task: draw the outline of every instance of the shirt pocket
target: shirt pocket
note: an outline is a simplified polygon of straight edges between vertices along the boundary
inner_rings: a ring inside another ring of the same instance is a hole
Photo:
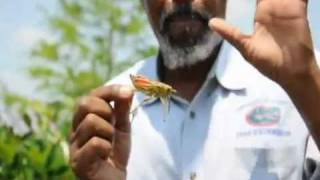
[[[232,138],[232,147],[236,164],[248,175],[246,179],[251,180],[296,180],[301,179],[303,160],[304,162],[304,151],[305,139],[307,132],[302,120],[291,104],[286,101],[272,100],[258,100],[244,105],[237,109],[237,115],[233,117]]]
[[[303,160],[299,154],[297,148],[292,146],[284,146],[275,148],[273,147],[257,147],[234,147],[236,161],[239,167],[247,173],[248,180],[292,180],[299,179],[300,171],[300,164]]]

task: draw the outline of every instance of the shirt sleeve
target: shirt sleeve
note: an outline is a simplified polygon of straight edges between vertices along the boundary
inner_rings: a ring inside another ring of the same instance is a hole
[[[310,136],[309,136],[306,149],[306,156],[304,164],[303,175],[303,180],[320,180],[320,153],[312,137]]]

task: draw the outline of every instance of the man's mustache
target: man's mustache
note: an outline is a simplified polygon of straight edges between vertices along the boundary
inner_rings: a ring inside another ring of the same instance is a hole
[[[196,18],[202,21],[204,21],[204,23],[208,23],[209,19],[212,17],[208,11],[204,10],[201,11],[193,9],[191,3],[186,3],[184,4],[180,4],[176,6],[175,7],[172,11],[168,12],[164,12],[161,16],[160,21],[160,32],[165,33],[165,32],[167,29],[168,24],[171,20],[172,18],[176,16],[183,15],[189,16],[193,18]]]

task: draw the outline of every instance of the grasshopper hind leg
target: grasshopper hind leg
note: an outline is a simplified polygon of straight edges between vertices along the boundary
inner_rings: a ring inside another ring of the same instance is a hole
[[[131,119],[131,123],[133,120],[135,115],[136,115],[138,108],[144,105],[149,103],[150,102],[154,101],[156,98],[151,96],[149,96],[147,97],[135,107],[131,110],[130,114],[132,115]]]
[[[169,98],[160,97],[160,101],[161,101],[163,107],[164,117],[163,116],[164,120],[165,121],[169,113],[169,105],[170,101],[169,103]]]

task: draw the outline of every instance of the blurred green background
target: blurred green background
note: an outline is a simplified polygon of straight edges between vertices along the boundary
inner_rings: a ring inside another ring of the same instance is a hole
[[[34,95],[30,96],[14,92],[3,84],[0,89],[1,118],[0,133],[0,179],[10,180],[15,179],[75,179],[68,165],[68,134],[75,103],[79,97],[85,95],[92,89],[102,85],[112,77],[127,68],[137,60],[155,54],[156,50],[146,35],[146,20],[141,7],[139,1],[125,0],[118,1],[108,0],[93,0],[89,1],[67,0],[57,0],[54,6],[55,10],[52,14],[49,6],[40,6],[36,8],[43,14],[43,22],[48,31],[46,36],[37,40],[28,51],[28,60],[23,68],[24,73],[31,81],[36,82]]]
[[[156,44],[145,15],[139,1],[127,0],[116,1],[110,0],[92,0],[88,1],[70,0],[30,0],[26,1],[18,0],[0,0],[0,132],[0,179],[8,180],[59,179],[76,179],[68,165],[68,134],[75,104],[80,97],[86,94],[92,89],[102,85],[117,74],[137,61],[156,54]],[[255,0],[229,0],[227,20],[247,32],[251,32],[255,4]],[[311,26],[316,46],[319,47],[320,27],[319,22],[320,12],[315,9],[320,6],[320,1],[311,0],[309,16],[311,20]]]

